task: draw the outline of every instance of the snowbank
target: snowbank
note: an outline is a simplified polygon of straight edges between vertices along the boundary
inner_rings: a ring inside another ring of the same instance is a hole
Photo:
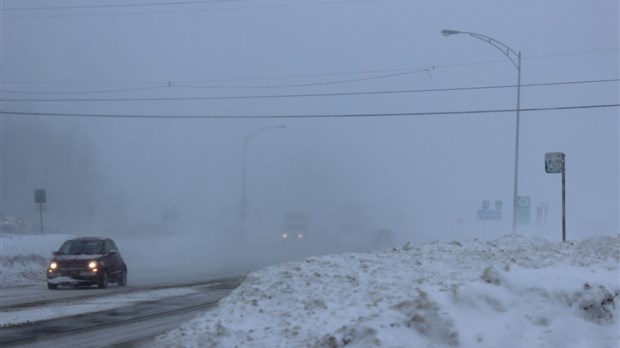
[[[402,249],[363,254],[351,254],[317,257],[270,267],[250,274],[245,282],[219,304],[217,308],[156,339],[157,346],[202,347],[425,347],[618,347],[620,340],[620,288],[619,283],[620,235],[564,243],[520,236],[509,236],[490,242],[439,242],[418,246],[405,245]]]
[[[38,284],[45,281],[47,264],[52,258],[52,251],[57,250],[64,241],[76,236],[63,234],[26,235],[10,234],[0,234],[0,287],[16,286]]]

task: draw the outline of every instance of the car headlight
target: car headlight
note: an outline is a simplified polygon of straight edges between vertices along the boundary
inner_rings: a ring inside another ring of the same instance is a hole
[[[58,266],[57,262],[51,262],[49,266],[50,271],[51,270],[54,270],[58,268]]]
[[[283,239],[287,239],[288,238],[288,234],[287,233],[283,233],[282,236]]]
[[[89,261],[88,268],[91,269],[96,269],[98,265],[96,261],[91,261],[90,263]]]
[[[301,232],[299,235],[298,233],[298,238],[301,239],[303,239],[304,236]]]

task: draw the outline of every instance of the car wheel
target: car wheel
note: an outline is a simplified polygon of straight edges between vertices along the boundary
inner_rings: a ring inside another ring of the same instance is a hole
[[[108,287],[109,279],[109,278],[107,270],[104,270],[101,276],[101,278],[98,284],[98,288],[99,288],[103,289]]]
[[[123,269],[121,273],[120,277],[117,283],[117,285],[122,287],[127,285],[127,270],[125,269]]]
[[[58,286],[57,284],[53,284],[48,282],[47,285],[48,289],[51,290],[55,290],[59,287]]]

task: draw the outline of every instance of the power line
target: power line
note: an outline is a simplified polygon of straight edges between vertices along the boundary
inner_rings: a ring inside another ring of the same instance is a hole
[[[581,51],[577,51],[566,53],[562,53],[550,54],[534,56],[526,57],[521,58],[524,60],[540,59],[545,58],[547,58],[564,56],[585,54],[596,53],[605,52],[616,51],[620,50],[620,48],[616,47],[617,48],[610,48],[600,49]]]
[[[38,82],[7,80],[2,82],[2,84],[43,85],[157,85],[153,86],[119,89],[115,89],[91,91],[80,91],[76,92],[64,91],[60,92],[54,91],[28,91],[4,90],[3,93],[30,94],[88,94],[109,93],[126,92],[173,87],[193,88],[252,89],[315,86],[377,79],[409,74],[425,71],[430,74],[430,70],[445,68],[461,67],[494,63],[503,63],[506,59],[499,59],[474,62],[439,65],[423,68],[401,68],[327,73],[304,74],[264,77],[186,81],[175,82],[173,85],[171,81],[161,82],[95,82],[91,83],[79,82]],[[218,82],[271,80],[301,78],[307,78],[364,74],[370,74],[372,73],[390,73],[384,75],[339,81],[332,81],[303,84],[251,86],[192,86],[186,84],[196,84]],[[618,51],[620,48],[607,48],[602,49],[561,53],[524,57],[521,59],[542,59],[546,58],[605,52]]]
[[[40,7],[3,8],[2,11],[28,11],[51,10],[83,9],[117,8],[140,7],[152,7],[167,6],[186,5],[205,4],[239,2],[251,1],[249,0],[203,0],[201,1],[188,1],[170,2],[148,3],[111,4],[99,5],[52,6]]]
[[[229,96],[189,97],[160,97],[138,98],[76,98],[54,99],[32,98],[10,99],[0,98],[2,100],[7,102],[11,101],[28,102],[127,102],[150,101],[181,101],[204,100],[226,100],[249,99],[301,98],[306,97],[328,97],[347,96],[370,95],[404,94],[419,93],[427,93],[450,92],[498,89],[515,88],[518,86],[512,85],[479,86],[471,87],[462,87],[431,89],[398,90],[376,91],[352,92],[317,93],[301,94],[261,95]],[[577,81],[555,82],[523,84],[520,87],[537,87],[586,84],[616,82],[620,81],[620,79],[616,78],[614,79],[588,80]]]
[[[328,0],[330,1],[297,3],[293,3],[266,5],[259,5],[239,7],[215,8],[187,10],[159,11],[126,12],[106,13],[57,14],[53,15],[48,14],[36,15],[18,15],[2,16],[1,18],[11,19],[26,18],[54,18],[77,17],[116,16],[149,15],[160,14],[169,14],[209,12],[217,12],[240,10],[264,9],[281,8],[304,7],[330,5],[349,4],[353,4],[367,2],[380,1],[378,0]],[[15,12],[33,10],[56,10],[89,9],[86,7],[79,7],[75,6],[72,8],[69,7],[65,8],[60,7],[44,9],[46,8],[15,8]],[[204,1],[204,3],[217,3],[221,4],[226,2],[241,1],[250,1],[248,0],[234,0],[228,1],[224,0],[216,1]],[[123,7],[123,5],[108,5],[109,8],[118,7]],[[149,4],[140,5],[135,3],[133,7],[149,6]],[[167,3],[163,5],[178,5],[175,3]],[[187,3],[182,5],[192,5],[192,1]],[[201,3],[196,0],[195,4]]]
[[[456,115],[503,113],[516,112],[516,109],[493,109],[491,110],[444,111],[434,112],[416,112],[382,113],[346,114],[282,115],[231,115],[227,116],[221,115],[133,115],[111,114],[62,113],[20,112],[0,111],[0,116],[12,115],[18,116],[70,117],[89,118],[126,118],[149,119],[224,119],[228,120],[237,119],[300,119],[323,118],[360,118],[383,117],[403,117],[426,116]],[[562,110],[597,109],[606,108],[619,108],[620,104],[598,104],[596,105],[586,105],[564,106],[532,108],[524,108],[518,110],[521,112],[553,111]]]
[[[365,81],[374,80],[417,73],[422,72],[429,74],[431,70],[435,69],[435,67],[431,67],[412,71],[407,71],[403,72],[377,76],[344,80],[311,83],[282,85],[260,86],[212,86],[178,85],[178,87],[194,88],[209,89],[269,89],[286,88],[303,87],[320,86]]]
[[[300,87],[321,86],[356,82],[383,79],[386,78],[413,74],[421,72],[425,72],[430,75],[430,71],[436,67],[429,67],[420,69],[390,74],[352,79],[333,81],[327,81],[311,83],[297,84],[262,86],[203,86],[176,84],[172,85],[172,81],[165,85],[146,87],[140,87],[123,89],[92,91],[64,92],[52,92],[48,91],[40,92],[16,91],[5,91],[2,93],[31,94],[88,94],[111,93],[146,90],[153,89],[160,89],[170,87],[181,88],[204,89],[270,89],[287,88]]]
[[[93,94],[112,93],[129,92],[149,90],[160,89],[171,87],[168,83],[165,85],[146,87],[142,87],[119,89],[104,90],[92,91],[75,91],[69,92],[65,91],[61,92],[45,91],[29,91],[7,90],[1,90],[0,93],[26,94],[40,94],[55,95],[78,94]]]

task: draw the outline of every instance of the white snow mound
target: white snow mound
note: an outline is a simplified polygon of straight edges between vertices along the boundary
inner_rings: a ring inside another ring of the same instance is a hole
[[[27,235],[9,234],[0,234],[0,288],[38,284],[45,281],[47,264],[51,260],[53,251],[58,249],[64,241],[71,238],[76,238],[73,235],[61,234]]]
[[[157,338],[155,345],[166,347],[511,347],[618,347],[620,342],[620,287],[619,283],[620,235],[563,243],[528,237],[511,235],[489,242],[438,242],[417,246],[409,244],[402,248],[382,252],[315,257],[270,267],[250,274],[247,279],[215,308],[181,327]]]

